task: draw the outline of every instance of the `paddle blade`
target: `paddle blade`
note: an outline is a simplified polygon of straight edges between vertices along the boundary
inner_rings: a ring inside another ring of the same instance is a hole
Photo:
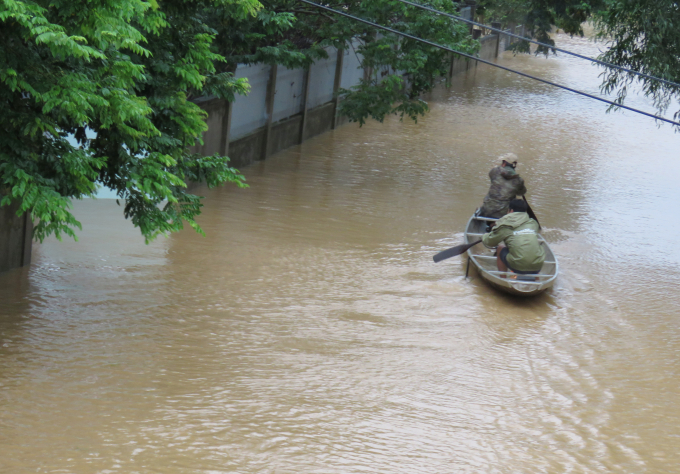
[[[463,253],[473,246],[481,242],[481,240],[479,240],[469,244],[462,244],[451,248],[441,252],[433,256],[434,263],[459,255]]]

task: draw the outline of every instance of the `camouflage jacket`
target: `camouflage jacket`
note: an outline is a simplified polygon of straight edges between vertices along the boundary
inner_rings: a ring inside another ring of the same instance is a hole
[[[517,195],[524,195],[527,191],[523,180],[514,168],[497,166],[489,172],[489,176],[491,183],[488,193],[484,199],[484,203],[480,212],[480,215],[499,218],[505,215],[508,210],[508,205],[511,200],[515,199]]]

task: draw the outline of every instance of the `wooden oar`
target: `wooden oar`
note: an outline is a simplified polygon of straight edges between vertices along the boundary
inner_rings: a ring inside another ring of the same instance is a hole
[[[459,255],[463,253],[473,246],[481,242],[483,242],[479,240],[469,244],[462,244],[451,248],[441,252],[433,256],[434,263],[437,263],[443,260]]]
[[[523,199],[525,202],[527,206],[527,212],[530,218],[531,218],[536,221],[539,226],[540,231],[541,227],[540,223],[524,195],[523,194]]]

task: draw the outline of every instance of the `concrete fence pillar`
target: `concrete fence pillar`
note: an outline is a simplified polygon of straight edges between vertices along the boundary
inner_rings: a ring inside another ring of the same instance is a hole
[[[371,80],[374,71],[372,66],[368,66],[370,67],[365,67],[363,71],[363,81],[367,81]],[[371,33],[371,34],[374,39],[377,35],[375,31]]]
[[[220,133],[221,131],[220,151],[223,156],[229,156],[229,146],[231,138],[232,113],[233,111],[233,102],[229,102],[225,100],[223,112],[221,128]],[[230,63],[227,69],[231,74],[235,74],[238,66],[239,65]]]
[[[344,49],[338,49],[336,62],[333,89],[333,117],[331,129],[335,129],[337,127],[338,115],[338,107],[339,101],[338,92],[341,84],[344,60]]]
[[[500,44],[501,38],[501,34],[498,32],[496,32],[497,39],[496,43],[495,54],[496,59],[498,57]],[[502,25],[501,24],[500,22],[492,22],[491,25],[493,28],[500,29]]]
[[[310,88],[311,80],[311,66],[305,70],[303,89],[302,98],[302,120],[300,128],[299,143],[301,143],[304,141],[305,137],[308,115],[309,92]]]
[[[364,68],[363,73],[363,80],[367,82],[367,81],[371,80],[371,79],[373,75],[373,67],[371,66]]]
[[[511,36],[507,35],[506,38],[504,50],[506,50],[513,44],[515,39]],[[516,33],[515,32],[515,24],[513,23],[509,23],[506,28],[505,31],[506,31],[510,34]]]
[[[449,69],[447,75],[447,84],[450,84],[451,80],[452,80],[454,64],[455,60],[455,55],[454,53],[450,53],[448,54],[449,62]]]
[[[9,206],[0,207],[0,272],[6,271],[11,269],[29,265],[31,261],[33,223],[28,212],[20,216],[15,215],[19,207],[19,203],[14,203]]]
[[[266,121],[264,141],[261,159],[266,159],[269,155],[269,150],[274,104],[276,90],[277,72],[277,65],[275,64],[271,66],[266,95]]]
[[[223,106],[223,111],[221,127],[220,153],[224,156],[229,156],[229,151],[230,133],[232,118],[233,104],[225,100]]]
[[[465,2],[470,8],[470,20],[475,21],[476,9],[477,3],[476,5],[476,0],[468,0]],[[470,35],[473,36],[474,27],[473,23],[469,25],[470,31]]]

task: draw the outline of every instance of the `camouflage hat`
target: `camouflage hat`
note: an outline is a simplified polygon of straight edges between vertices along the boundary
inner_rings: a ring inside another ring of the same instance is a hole
[[[516,167],[517,163],[517,155],[513,153],[507,153],[500,156],[499,159],[509,164],[514,168]]]

